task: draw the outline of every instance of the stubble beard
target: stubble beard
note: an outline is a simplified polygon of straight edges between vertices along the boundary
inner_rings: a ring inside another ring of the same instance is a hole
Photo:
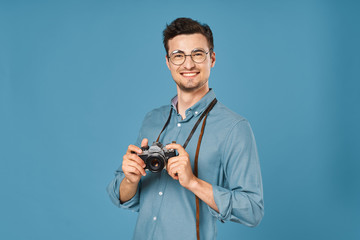
[[[202,82],[200,82],[195,85],[189,84],[191,86],[188,86],[184,84],[180,81],[178,83],[175,79],[174,81],[179,88],[184,92],[185,92],[189,93],[194,92],[204,87],[205,85],[208,81],[209,80],[206,80]],[[188,83],[192,81],[190,80],[189,82],[189,80],[185,83]]]

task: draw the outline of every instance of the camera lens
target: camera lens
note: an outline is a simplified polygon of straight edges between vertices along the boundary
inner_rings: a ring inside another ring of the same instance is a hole
[[[154,169],[157,169],[159,167],[160,163],[158,159],[154,158],[153,160],[152,158],[151,165]]]
[[[161,171],[164,167],[164,162],[161,158],[155,157],[150,157],[152,158],[148,159],[148,166],[149,170],[153,172],[157,172]]]

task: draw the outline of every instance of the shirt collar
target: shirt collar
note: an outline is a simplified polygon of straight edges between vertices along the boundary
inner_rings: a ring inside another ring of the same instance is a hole
[[[197,116],[202,113],[213,100],[216,97],[214,92],[210,87],[210,89],[204,97],[202,98],[196,103],[185,111],[186,116],[190,115],[188,114],[193,114],[196,116]],[[171,104],[174,110],[176,111],[177,107],[178,97],[177,95],[171,99]]]

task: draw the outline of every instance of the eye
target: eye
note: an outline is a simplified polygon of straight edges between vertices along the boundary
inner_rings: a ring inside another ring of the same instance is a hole
[[[200,50],[195,50],[197,51],[193,51],[192,55],[195,56],[202,56],[206,53],[204,51]]]
[[[182,58],[183,56],[183,54],[177,53],[179,54],[175,54],[171,57],[176,58]]]

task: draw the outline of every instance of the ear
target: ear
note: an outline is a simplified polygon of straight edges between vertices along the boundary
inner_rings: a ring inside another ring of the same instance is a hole
[[[167,56],[168,55],[165,55],[166,63],[167,66],[170,71],[170,69],[169,60]]]
[[[215,52],[212,52],[211,55],[211,67],[212,69],[215,65],[216,59]]]

